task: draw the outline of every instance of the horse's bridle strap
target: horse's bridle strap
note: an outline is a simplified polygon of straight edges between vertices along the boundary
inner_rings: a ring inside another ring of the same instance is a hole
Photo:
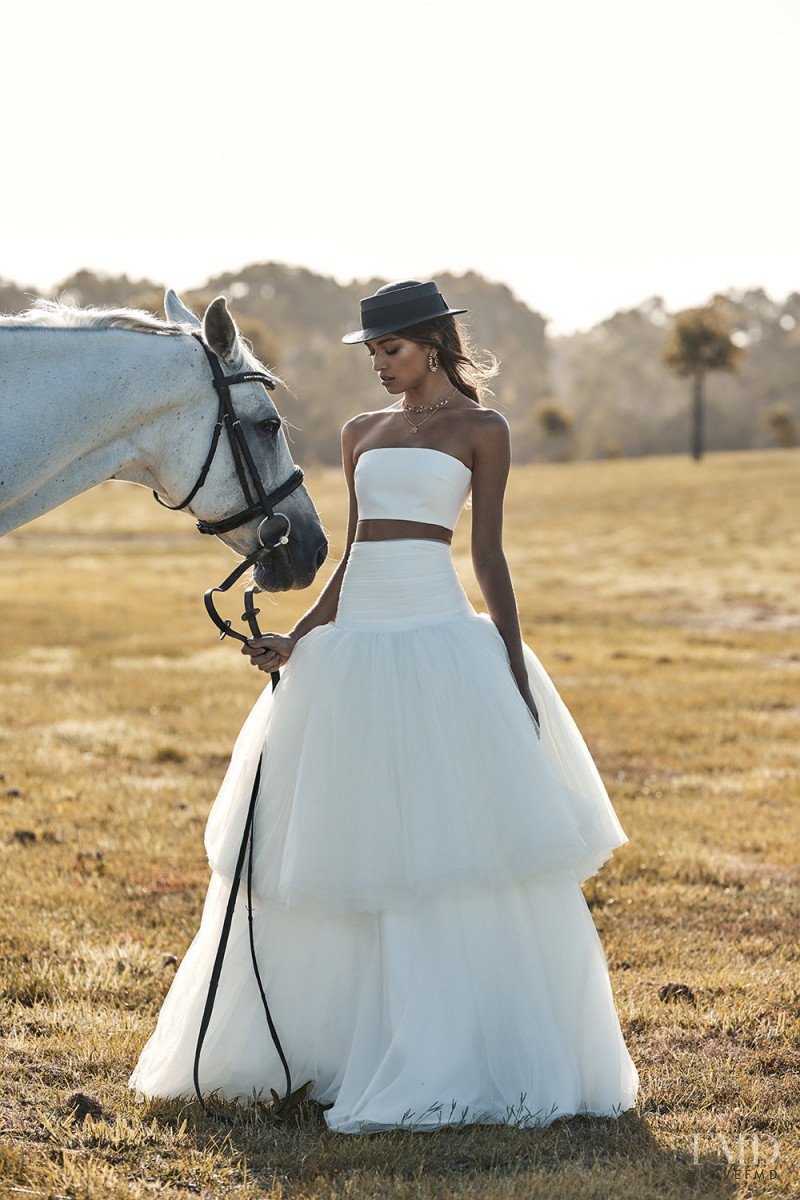
[[[256,370],[247,370],[226,376],[214,351],[209,347],[200,334],[195,332],[191,335],[200,343],[211,368],[214,387],[219,395],[219,409],[208,453],[197,480],[187,497],[179,504],[171,505],[162,500],[154,490],[153,496],[161,505],[174,511],[186,508],[205,483],[216,452],[223,428],[227,432],[236,471],[247,508],[218,521],[197,521],[197,527],[201,533],[215,535],[229,532],[254,519],[261,513],[269,520],[274,518],[273,506],[296,489],[303,482],[303,471],[295,464],[293,473],[285,482],[271,492],[267,493],[233,405],[230,386],[250,382],[259,382],[269,390],[275,389],[275,381],[268,373]],[[247,476],[248,472],[257,500],[253,497]],[[275,548],[264,545],[262,540],[262,551]],[[282,540],[277,537],[275,546]]]
[[[264,510],[260,502],[250,508],[229,518],[214,522],[197,521],[197,528],[201,534],[217,534],[227,532],[241,524],[258,516]],[[304,479],[304,474],[301,468],[295,467],[293,474],[281,485],[269,494],[270,505],[274,505],[294,491]]]
[[[228,388],[230,385],[253,381],[261,382],[264,386],[270,390],[274,390],[276,385],[274,380],[263,372],[257,371],[245,371],[236,374],[227,376],[215,377],[214,382],[214,386],[218,391],[222,387]],[[196,333],[194,336],[201,340],[201,344],[206,345],[199,337]]]
[[[172,511],[180,511],[188,506],[205,483],[213,460],[222,431],[225,425],[224,416],[224,407],[221,397],[217,420],[213,430],[211,444],[205,461],[198,477],[191,491],[181,503],[176,505],[170,505],[160,498],[157,492],[153,490],[153,496],[160,505]]]

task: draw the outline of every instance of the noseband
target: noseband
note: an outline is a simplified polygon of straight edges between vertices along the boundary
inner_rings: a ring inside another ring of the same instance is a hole
[[[265,371],[249,370],[225,376],[218,357],[198,333],[193,333],[208,359],[219,400],[218,414],[209,450],[196,482],[184,501],[176,505],[166,504],[154,490],[153,495],[159,504],[173,511],[185,509],[205,484],[223,429],[226,431],[242,493],[247,507],[232,515],[215,522],[197,520],[197,528],[201,534],[220,535],[236,529],[263,514],[257,533],[260,546],[244,559],[222,584],[206,591],[204,601],[210,617],[221,631],[221,637],[231,636],[243,642],[248,640],[246,636],[231,628],[231,621],[222,619],[214,606],[213,593],[227,591],[249,568],[279,546],[288,544],[291,528],[290,520],[285,514],[274,511],[274,506],[297,489],[304,480],[303,470],[297,466],[287,480],[268,494],[233,406],[230,389],[234,385],[254,381],[273,391],[276,382]],[[248,588],[247,610],[243,617],[250,624],[251,636],[259,636],[260,632],[252,602],[252,590]]]

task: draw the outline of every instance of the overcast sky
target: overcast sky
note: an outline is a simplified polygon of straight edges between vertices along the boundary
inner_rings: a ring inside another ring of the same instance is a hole
[[[797,65],[800,48],[800,1],[784,0],[407,0],[397,5],[364,0],[193,0],[140,0],[130,5],[100,0],[42,0],[3,8],[4,166],[1,190],[0,275],[44,290],[79,267],[144,276],[184,289],[216,272],[266,260],[299,264],[340,278],[421,278],[473,269],[504,283],[563,332],[586,326],[657,293],[673,308],[704,302],[714,291],[763,285],[777,300],[800,287],[798,244]]]

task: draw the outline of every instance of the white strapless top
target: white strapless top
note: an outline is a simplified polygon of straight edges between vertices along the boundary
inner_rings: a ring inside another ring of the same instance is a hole
[[[471,490],[472,472],[462,461],[444,452],[429,447],[377,447],[363,452],[357,460],[355,471],[355,486],[359,519],[392,519],[431,523],[453,530]]]

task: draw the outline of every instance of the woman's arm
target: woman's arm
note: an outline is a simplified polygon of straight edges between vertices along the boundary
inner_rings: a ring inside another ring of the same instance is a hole
[[[524,661],[518,613],[510,575],[502,544],[503,500],[510,467],[511,454],[508,424],[500,414],[488,409],[480,419],[479,434],[473,454],[472,513],[472,559],[474,571],[490,616],[505,642],[511,668],[518,687],[538,726],[538,711],[530,689]]]
[[[354,425],[359,419],[355,418],[342,429],[342,450],[343,468],[349,496],[349,512],[345,551],[339,564],[312,607],[304,614],[287,635],[268,633],[257,639],[251,639],[243,645],[242,653],[249,656],[252,665],[263,671],[273,672],[286,664],[298,640],[314,628],[334,620],[337,612],[342,582],[358,520],[354,481],[353,447],[354,441]]]

